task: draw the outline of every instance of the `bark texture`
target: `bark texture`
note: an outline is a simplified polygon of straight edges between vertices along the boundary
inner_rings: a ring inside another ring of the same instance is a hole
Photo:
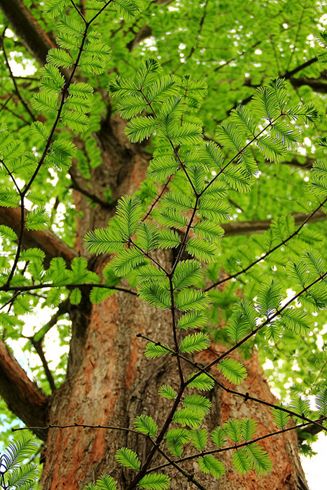
[[[10,408],[29,425],[44,424],[46,411],[48,423],[62,425],[75,423],[127,427],[138,413],[150,413],[161,426],[170,403],[157,396],[158,388],[162,383],[178,384],[175,358],[168,362],[144,360],[143,353],[144,343],[135,336],[140,333],[165,343],[171,336],[171,324],[169,315],[153,309],[137,298],[118,293],[97,306],[91,306],[86,295],[79,308],[71,310],[72,334],[66,382],[53,395],[47,412],[47,401],[17,365],[6,349],[0,346],[1,394],[10,401],[10,383],[14,383],[19,404],[9,403]],[[124,446],[134,448],[142,458],[150,447],[144,438],[121,431],[85,429],[76,427],[68,429],[49,429],[44,450],[44,465],[42,488],[46,490],[78,490],[107,471],[118,478],[122,489],[126,488],[131,476],[128,472],[118,471],[113,459],[115,449]],[[103,122],[97,137],[102,150],[103,164],[94,170],[91,181],[82,181],[76,169],[72,170],[81,188],[91,188],[92,194],[102,197],[104,189],[113,189],[113,202],[121,195],[135,190],[144,177],[149,157],[144,148],[128,143],[123,133],[124,125],[120,119],[109,115]],[[218,483],[213,483],[203,475],[199,476],[196,464],[190,463],[184,467],[194,472],[206,489],[243,490],[288,490],[306,488],[298,457],[296,436],[289,433],[264,443],[273,460],[274,471],[263,480],[254,474],[243,476],[237,475],[227,468],[226,476]],[[42,233],[24,234],[25,246],[39,246],[47,251],[49,256],[62,255],[68,260],[82,251],[82,240],[86,231],[105,225],[112,214],[114,207],[89,206],[89,200],[81,193],[75,192],[76,207],[82,216],[79,220],[75,252],[65,248],[52,237]],[[0,0],[0,6],[6,14],[13,28],[39,62],[44,63],[48,49],[54,46],[52,40],[40,27],[20,0]],[[260,434],[273,430],[270,413],[263,408],[215,389],[211,394],[214,409],[207,423],[210,429],[230,417],[245,416],[257,419]],[[246,387],[252,394],[271,402],[275,402],[255,355],[248,363],[249,374]],[[190,490],[193,486],[172,469],[173,489]],[[270,222],[265,222],[264,226],[256,224],[255,228],[244,222],[241,232],[261,231],[269,226]],[[11,226],[18,223],[17,218],[7,216],[0,211],[0,221]],[[318,59],[314,58],[286,75],[287,79]],[[102,259],[93,262],[95,270],[100,271],[106,262]],[[236,234],[232,223],[225,228],[227,234]],[[229,466],[230,454],[222,456]],[[29,409],[41,406],[39,414]],[[169,0],[157,0],[161,5]],[[205,355],[209,361],[211,355],[209,351]],[[163,460],[157,457],[156,463]],[[169,260],[168,256],[160,259]]]
[[[46,422],[46,412],[48,400],[46,396],[38,389],[37,385],[30,380],[27,375],[2,341],[0,341],[0,396],[4,399],[7,404],[9,409],[14,413],[29,426],[44,425]],[[43,439],[44,434],[40,430],[35,430],[36,434]]]
[[[129,427],[136,415],[143,413],[151,414],[161,427],[171,404],[158,396],[158,387],[166,382],[178,386],[176,359],[165,361],[148,361],[143,357],[144,342],[135,335],[140,333],[164,343],[171,340],[171,315],[154,309],[137,298],[120,293],[91,308],[86,300],[78,318],[74,322],[67,382],[53,395],[49,415],[49,423],[55,425],[75,424],[106,425]],[[121,431],[101,429],[85,429],[77,427],[59,430],[54,428],[49,430],[45,451],[45,465],[43,475],[43,486],[44,490],[65,489],[77,490],[107,472],[118,478],[122,489],[126,488],[132,477],[131,472],[118,470],[114,458],[115,449],[126,446],[135,449],[143,459],[150,447],[143,437]],[[295,434],[287,434],[277,439],[266,442],[266,447],[272,458],[274,466],[273,472],[263,480],[254,473],[244,476],[236,475],[230,467],[230,454],[222,457],[229,469],[222,481],[213,483],[212,479],[200,474],[195,463],[190,462],[182,467],[195,474],[207,490],[219,488],[229,490],[250,489],[292,489],[301,488],[298,483],[303,477],[297,453],[297,443]],[[116,190],[116,198],[120,193],[134,190],[143,179],[148,157],[144,151],[126,143],[121,128],[121,122],[117,121],[106,131],[102,128],[103,165],[95,170],[93,190],[98,195],[109,185]],[[273,426],[269,410],[214,389],[211,394],[213,409],[207,423],[209,430],[231,417],[247,416],[257,419],[260,435],[271,431]],[[77,194],[76,204],[84,216],[80,219],[77,243],[78,252],[82,251],[82,237],[86,231],[98,226],[104,226],[112,213],[108,210],[89,206],[83,195]],[[248,362],[249,375],[246,390],[272,403],[276,402],[265,380],[256,356]],[[196,487],[172,468],[173,489],[190,489]],[[97,261],[95,266],[99,272],[106,262],[102,259]],[[154,464],[166,462],[158,455],[154,460]],[[202,361],[209,361],[212,354],[208,351]],[[168,256],[160,260],[170,261]]]

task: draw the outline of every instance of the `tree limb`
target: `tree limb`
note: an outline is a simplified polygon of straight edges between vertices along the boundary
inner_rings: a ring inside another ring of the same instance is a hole
[[[242,235],[260,232],[266,231],[271,226],[272,220],[264,220],[260,221],[248,221],[232,222],[221,225],[225,232],[225,236],[231,236]],[[300,224],[309,216],[304,213],[297,213],[293,215],[295,224]],[[309,222],[315,222],[323,220],[327,218],[326,214],[322,211],[315,214]]]
[[[32,382],[13,356],[10,353],[6,345],[0,340],[0,394],[8,406],[8,408],[28,426],[41,426],[47,423],[47,411],[48,399],[44,393]],[[43,440],[45,437],[45,432],[34,429],[35,434]]]
[[[290,81],[294,88],[295,87],[299,87],[307,85],[307,86],[311,87],[314,92],[325,94],[327,93],[327,81],[323,78],[323,74],[322,73],[322,78],[311,78],[307,77],[297,78],[290,78]]]
[[[69,247],[53,233],[49,231],[36,231],[24,230],[24,242],[23,244],[25,248],[34,247],[41,248],[46,254],[48,258],[58,257],[59,256],[64,258],[69,263],[73,258],[77,256],[77,253]],[[6,208],[0,206],[0,224],[10,227],[17,233],[19,233],[20,227],[20,208]]]
[[[289,161],[284,161],[280,164],[292,166],[304,169],[311,169],[313,166],[315,161],[313,158],[307,157],[306,157],[304,162],[302,163],[295,158],[293,158]]]
[[[10,22],[14,30],[18,36],[24,43],[29,50],[33,55],[41,64],[45,63],[47,54],[50,49],[55,47],[53,42],[44,30],[43,30],[27,8],[26,8],[21,0],[0,0],[0,7],[3,11]]]

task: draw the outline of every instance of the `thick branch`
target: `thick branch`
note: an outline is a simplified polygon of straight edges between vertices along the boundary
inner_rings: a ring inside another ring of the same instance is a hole
[[[319,93],[326,94],[327,92],[327,84],[326,77],[323,77],[326,79],[319,78],[317,79],[313,78],[303,77],[301,78],[290,78],[290,81],[294,88],[295,87],[300,87],[306,85],[312,88],[312,90]]]
[[[223,224],[222,226],[225,231],[225,236],[232,236],[248,234],[266,231],[271,226],[272,220],[264,220],[260,221],[252,221],[234,222]],[[304,213],[298,213],[293,215],[294,220],[295,224],[299,224],[306,220],[308,215]],[[310,221],[311,223],[323,220],[327,217],[325,213],[322,211],[315,214]]]
[[[23,4],[22,0],[0,0],[0,7],[7,17],[11,24],[13,29],[33,55],[41,64],[45,63],[48,50],[51,48],[55,47],[54,44],[48,35],[42,29],[26,7]]]
[[[28,426],[42,426],[46,424],[47,414],[47,407],[48,399],[34,383],[30,380],[25,372],[11,354],[4,343],[0,341],[0,394],[8,406],[8,408]],[[45,433],[36,429],[34,432],[39,437],[45,439]]]
[[[298,439],[300,444],[301,444],[308,439],[308,436],[314,436],[324,430],[323,428],[318,426],[318,425],[313,424],[309,424],[303,429],[298,431]]]
[[[304,162],[302,164],[297,158],[293,158],[289,161],[285,161],[281,162],[283,165],[287,165],[300,168],[305,170],[310,169],[313,167],[315,161],[313,158],[307,157],[306,157]]]
[[[59,256],[64,258],[68,262],[78,255],[76,252],[70,248],[54,234],[49,231],[34,231],[24,230],[24,247],[34,247],[41,248],[46,254],[48,258],[58,257]],[[20,208],[6,208],[0,206],[0,224],[5,225],[13,229],[18,235],[20,231]]]

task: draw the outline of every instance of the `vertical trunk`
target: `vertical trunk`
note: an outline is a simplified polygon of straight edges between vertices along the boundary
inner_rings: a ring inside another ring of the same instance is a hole
[[[66,425],[74,423],[128,427],[138,413],[152,414],[159,424],[163,422],[163,414],[167,412],[170,403],[158,397],[157,391],[160,385],[166,382],[177,382],[175,361],[147,361],[143,356],[143,342],[136,337],[137,332],[164,341],[170,337],[170,323],[168,315],[160,313],[139,300],[120,293],[110,298],[100,305],[93,307],[86,325],[76,325],[75,330],[87,328],[83,346],[79,342],[80,359],[74,362],[74,369],[64,385],[54,396],[50,413],[50,424]],[[127,446],[136,449],[142,458],[149,448],[142,437],[132,437],[126,433],[113,430],[72,428],[60,430],[50,428],[46,448],[46,459],[43,477],[43,489],[58,490],[62,488],[82,489],[84,484],[107,472],[117,477],[121,484],[124,489],[129,475],[117,471],[113,456],[116,449]],[[298,483],[303,477],[298,459],[296,435],[288,433],[265,441],[264,445],[273,460],[273,472],[264,477],[251,473],[244,476],[238,475],[230,469],[230,454],[223,455],[227,470],[226,476],[218,483],[206,481],[205,486],[208,490],[219,488],[226,490],[253,489],[288,489],[307,488]],[[221,421],[238,416],[256,418],[258,425],[258,436],[274,430],[269,409],[237,397],[215,390],[212,394],[213,405],[216,409],[207,424],[211,429]],[[247,384],[244,389],[271,402],[275,402],[255,355],[248,363],[249,374]],[[195,488],[174,473],[174,488]],[[207,480],[201,476],[199,481]]]
[[[72,336],[67,379],[63,386],[54,394],[49,413],[49,424],[58,425],[72,424],[103,425],[126,427],[131,425],[135,416],[142,413],[152,414],[160,427],[171,404],[158,396],[158,387],[165,383],[178,385],[176,359],[152,361],[146,360],[143,355],[144,342],[135,336],[140,333],[165,343],[171,339],[170,315],[153,309],[137,298],[120,292],[97,306],[91,306],[86,298],[73,317]],[[101,429],[88,429],[76,427],[64,429],[49,429],[46,445],[43,484],[45,490],[82,489],[87,482],[93,481],[104,473],[110,473],[119,480],[121,488],[125,488],[131,477],[130,473],[119,470],[114,460],[115,450],[124,446],[134,448],[143,459],[150,445],[143,437],[122,431]],[[121,144],[121,129],[118,122],[114,128],[102,128],[101,143],[103,147],[104,164],[95,171],[92,191],[101,194],[102,189],[108,187],[114,189],[116,195],[134,189],[143,178],[147,160],[146,154]],[[273,439],[272,443],[268,440],[266,447],[273,460],[274,469],[272,474],[262,479],[253,474],[242,476],[237,475],[228,469],[230,456],[226,454],[227,476],[218,484],[202,475],[197,476],[207,489],[298,489],[298,476],[301,472],[296,451],[296,439],[294,434]],[[261,433],[273,430],[271,417],[268,411],[215,389],[212,394],[214,410],[207,422],[210,429],[231,416],[245,416],[257,419]],[[110,215],[110,211],[89,206],[84,199],[78,198],[77,207],[85,214],[79,225],[77,245],[81,249],[82,238],[86,231],[95,227],[105,225]],[[255,356],[249,363],[248,387],[251,393],[273,402],[273,398]],[[174,470],[170,470],[173,477],[173,488],[195,488]],[[188,469],[197,474],[196,464],[190,463]],[[102,265],[98,262],[97,271],[101,270]]]

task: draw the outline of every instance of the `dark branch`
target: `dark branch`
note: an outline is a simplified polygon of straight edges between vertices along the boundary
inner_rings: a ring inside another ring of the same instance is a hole
[[[15,76],[14,76],[10,65],[5,46],[5,33],[6,29],[5,29],[1,39],[3,53],[5,61],[9,74],[10,78],[12,81],[14,88],[14,90],[18,98],[21,102],[24,108],[31,118],[33,122],[34,121],[36,120],[34,115],[26,102],[22,96],[19,88],[17,84]]]
[[[317,78],[319,79],[305,77],[301,78],[295,78],[291,77],[290,80],[291,84],[296,88],[306,85],[312,88],[312,90],[318,93],[326,94],[327,92],[327,82],[325,78],[325,82],[322,78]]]
[[[273,432],[264,435],[251,440],[230,446],[216,449],[210,450],[195,454],[187,456],[174,460],[175,463],[179,463],[187,461],[201,457],[205,455],[214,454],[229,451],[236,450],[240,448],[245,447],[268,438],[278,435],[300,428],[305,427],[308,423],[302,423],[304,424],[299,424]],[[169,466],[169,462],[155,467],[153,467],[148,470],[148,473],[159,470],[163,469],[165,467]]]

